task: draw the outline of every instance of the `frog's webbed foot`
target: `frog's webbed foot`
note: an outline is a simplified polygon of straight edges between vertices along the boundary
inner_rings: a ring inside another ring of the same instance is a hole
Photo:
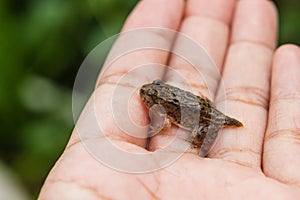
[[[216,140],[218,135],[219,127],[212,125],[208,127],[207,133],[202,144],[200,149],[199,156],[204,157],[207,155],[212,148],[215,143]]]
[[[198,148],[202,146],[201,145],[203,142],[205,135],[205,131],[206,127],[201,126],[197,125],[193,130],[190,136],[188,137],[190,138],[185,139],[186,141],[191,143],[193,145],[190,147],[194,148]]]
[[[148,137],[151,137],[160,132],[164,130],[167,130],[171,125],[171,124],[168,118],[165,110],[163,106],[159,104],[154,104],[149,110],[149,116],[151,120],[151,122],[150,129],[148,133]]]

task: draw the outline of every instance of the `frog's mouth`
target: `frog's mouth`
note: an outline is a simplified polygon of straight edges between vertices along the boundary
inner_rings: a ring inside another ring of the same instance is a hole
[[[149,108],[152,103],[153,105],[153,102],[149,95],[147,95],[147,92],[145,88],[144,89],[144,85],[140,90],[140,97],[141,99],[144,103]]]

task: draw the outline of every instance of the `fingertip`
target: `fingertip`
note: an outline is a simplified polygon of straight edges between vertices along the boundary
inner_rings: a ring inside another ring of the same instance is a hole
[[[236,8],[235,15],[234,13],[233,30],[232,43],[238,41],[250,41],[258,43],[263,44],[272,49],[272,50],[276,48],[277,42],[277,29],[278,19],[277,10],[273,2],[266,0],[245,0],[241,1],[238,1]]]
[[[298,46],[294,44],[285,44],[281,46],[276,50],[275,55],[275,59],[280,59],[284,58],[286,60],[287,58],[292,59],[298,58],[299,60],[300,56],[300,50],[299,46]]]
[[[277,49],[275,53],[273,62],[272,79],[272,92],[275,96],[275,94],[285,93],[289,91],[293,91],[300,86],[299,76],[300,72],[300,48],[297,46],[293,44],[286,44],[281,46]]]
[[[164,28],[175,30],[179,27],[181,19],[183,14],[185,2],[184,0],[143,0],[138,2],[138,3],[131,13],[127,19],[123,28],[123,32],[126,31],[139,28],[151,27],[155,27]]]
[[[281,75],[283,69],[285,71],[296,70],[293,68],[299,68],[300,64],[300,50],[299,46],[292,44],[287,44],[280,46],[276,51],[274,56],[273,67],[273,73]]]
[[[187,17],[192,16],[199,16],[199,15],[215,19],[221,21],[226,24],[230,24],[230,22],[232,18],[233,11],[236,3],[236,0],[225,0],[227,1],[221,0],[209,0],[211,1],[203,0],[188,0],[187,3],[185,16]]]

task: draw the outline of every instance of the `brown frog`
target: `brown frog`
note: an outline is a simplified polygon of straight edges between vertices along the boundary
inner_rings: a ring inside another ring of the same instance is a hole
[[[192,143],[194,147],[200,147],[200,156],[206,156],[217,138],[219,129],[225,127],[242,127],[243,125],[241,122],[224,114],[216,108],[210,100],[203,96],[197,96],[192,93],[167,84],[160,80],[156,80],[151,83],[143,85],[140,91],[140,96],[142,100],[149,109],[150,113],[149,114],[152,121],[153,116],[160,116],[161,119],[165,119],[162,126],[152,126],[152,132],[157,132],[157,130],[167,126],[170,122],[182,128],[191,132],[191,137],[187,140]]]

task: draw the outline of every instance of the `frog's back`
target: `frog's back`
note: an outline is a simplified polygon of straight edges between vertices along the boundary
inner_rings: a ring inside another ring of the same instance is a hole
[[[150,93],[152,104],[159,104],[163,106],[170,120],[175,124],[181,127],[186,129],[193,130],[197,126],[204,126],[215,125],[219,127],[230,126],[241,126],[240,122],[223,114],[222,112],[218,111],[211,101],[206,97],[194,95],[193,93],[181,89],[162,82],[162,81],[157,80],[152,83],[147,85],[146,84],[148,96]]]
[[[243,125],[238,121],[225,115],[221,111],[217,110],[213,103],[207,98],[202,96],[197,96],[192,93],[164,83],[164,86],[159,94],[164,97],[162,103],[168,115],[172,122],[181,127],[186,129],[193,130],[195,126],[201,127],[213,125],[220,127],[224,127],[228,126],[235,127],[239,127]]]

